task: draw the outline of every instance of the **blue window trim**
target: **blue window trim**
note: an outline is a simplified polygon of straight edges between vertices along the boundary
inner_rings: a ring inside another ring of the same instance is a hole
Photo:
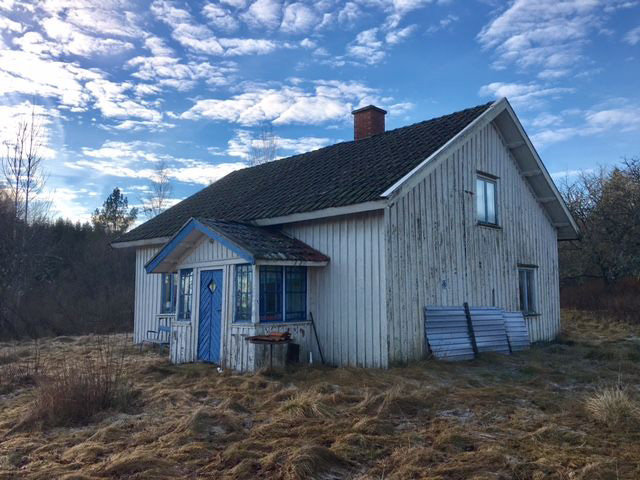
[[[176,273],[163,273],[161,283],[161,308],[160,310],[161,314],[176,314],[177,290],[178,286],[177,275]],[[168,300],[171,306],[168,310],[166,307],[167,301]],[[166,280],[169,277],[168,287],[167,289]],[[165,296],[169,293],[169,299]]]
[[[193,286],[194,280],[192,267],[187,269],[181,269],[179,277],[179,290],[178,295],[179,297],[178,314],[177,320],[187,321],[191,321],[191,314],[193,310]],[[189,286],[189,293],[184,292],[184,282],[187,277],[190,277]],[[188,311],[185,311],[185,305],[188,301],[189,307]]]
[[[187,236],[195,230],[199,231],[212,239],[217,241],[221,244],[237,254],[251,264],[255,264],[255,259],[252,253],[242,248],[229,240],[217,232],[197,220],[193,218],[187,222],[177,234],[146,264],[145,269],[147,273],[153,273],[156,268],[184,241]]]
[[[251,322],[252,318],[253,286],[253,266],[250,264],[240,264],[235,266],[235,281],[234,298],[235,302],[234,315],[234,322],[241,322],[239,323]],[[248,311],[241,312],[239,308],[241,304],[243,295],[248,296]],[[247,287],[248,287],[246,291],[243,290],[243,286],[240,281],[240,275],[246,276]]]
[[[259,318],[260,323],[280,323],[306,321],[307,317],[307,267],[271,266],[260,266],[259,273],[259,303],[260,305]],[[270,313],[268,318],[265,309],[266,304],[263,275],[264,272],[279,273],[276,289],[276,293],[280,301],[277,311]],[[304,283],[304,292],[294,292],[288,291],[287,272],[290,273],[297,269],[303,273]],[[287,313],[287,306],[289,302],[288,294],[299,294],[304,295],[304,311]]]

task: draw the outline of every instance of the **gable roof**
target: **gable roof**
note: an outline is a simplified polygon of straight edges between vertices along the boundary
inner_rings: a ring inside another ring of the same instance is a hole
[[[249,263],[254,264],[260,260],[271,262],[293,262],[297,264],[313,265],[323,265],[330,261],[328,257],[312,248],[301,241],[287,236],[282,233],[271,229],[235,222],[201,218],[191,218],[173,237],[145,266],[147,273],[172,272],[175,268],[175,263],[187,253],[203,236],[218,242],[235,253]]]
[[[385,190],[409,173],[424,160],[436,152],[488,109],[492,102],[458,112],[382,133],[365,139],[340,143],[313,151],[233,172],[115,240],[113,244],[171,237],[191,217],[211,218],[246,222],[335,207],[341,207],[380,199]]]

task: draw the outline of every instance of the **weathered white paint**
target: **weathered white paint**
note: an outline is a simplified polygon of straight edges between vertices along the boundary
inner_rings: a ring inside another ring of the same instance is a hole
[[[386,367],[388,363],[386,318],[385,277],[385,233],[384,215],[382,211],[378,211],[285,225],[284,232],[299,239],[329,257],[329,263],[326,267],[309,269],[309,310],[313,315],[325,361],[331,364],[342,366]],[[314,338],[309,336],[315,362],[320,359]]]
[[[209,262],[212,261],[218,261],[238,259],[238,255],[215,240],[211,240],[202,235],[201,239],[192,250],[185,255],[179,262],[180,265],[189,265]]]
[[[161,275],[148,275],[144,269],[145,264],[157,253],[160,247],[146,247],[136,249],[135,286],[134,313],[134,343],[140,343],[146,339],[147,330],[156,330],[158,325],[158,320],[157,316],[160,312],[161,304]]]
[[[173,321],[171,325],[170,344],[170,359],[173,364],[188,363],[195,361],[195,353],[193,349],[192,337],[192,331],[193,327],[191,322]]]
[[[527,320],[532,341],[550,340],[558,333],[560,326],[557,245],[557,232],[518,169],[511,152],[507,149],[499,132],[493,124],[488,124],[475,132],[454,150],[423,172],[423,178],[391,199],[385,214],[387,249],[387,302],[390,362],[404,362],[422,357],[426,352],[424,337],[423,309],[425,305],[460,305],[466,301],[475,306],[498,306],[511,311],[519,309],[517,264],[530,264],[539,266],[535,280],[540,316]],[[480,226],[476,223],[475,186],[478,170],[499,177],[497,188],[499,229]]]

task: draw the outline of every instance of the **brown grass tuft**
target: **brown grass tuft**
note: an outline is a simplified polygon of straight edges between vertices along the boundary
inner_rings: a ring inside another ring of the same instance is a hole
[[[330,407],[324,403],[322,395],[310,391],[305,392],[299,392],[285,402],[278,411],[282,414],[290,418],[296,419],[313,418],[331,418],[335,416],[335,411]]]
[[[585,402],[585,409],[595,420],[601,423],[616,426],[620,426],[624,424],[640,422],[640,405],[632,398],[624,387],[618,386],[610,388],[605,388],[591,395]]]
[[[345,473],[350,468],[350,463],[326,447],[318,446],[304,446],[294,451],[289,457],[285,469],[285,478],[293,480],[305,480],[312,479],[321,480],[325,479],[328,480],[345,478]]]

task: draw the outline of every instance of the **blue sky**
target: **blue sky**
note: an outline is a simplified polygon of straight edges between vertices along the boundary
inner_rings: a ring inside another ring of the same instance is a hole
[[[140,202],[159,163],[166,164],[173,184],[172,201],[178,201],[244,164],[263,127],[272,125],[281,157],[352,138],[351,109],[371,103],[388,109],[387,128],[396,128],[507,95],[554,178],[618,162],[624,156],[640,155],[640,1],[628,0],[365,0],[339,1],[227,0],[195,2],[156,0],[151,2],[111,0],[0,0],[0,138],[11,139],[16,124],[34,103],[47,133],[43,152],[49,180],[41,198],[52,201],[52,215],[84,221],[114,187],[121,187],[134,205]]]

